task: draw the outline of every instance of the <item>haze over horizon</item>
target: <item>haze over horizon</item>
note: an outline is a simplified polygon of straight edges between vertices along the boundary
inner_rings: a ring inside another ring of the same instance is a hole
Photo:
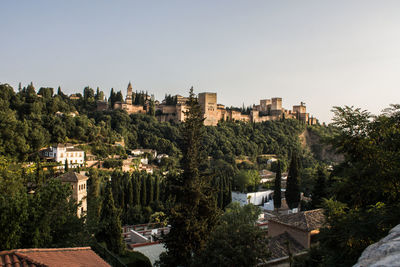
[[[166,93],[186,95],[192,85],[197,93],[206,91],[218,93],[218,102],[230,106],[259,104],[259,100],[278,96],[283,98],[283,106],[288,109],[302,101],[306,103],[308,112],[323,122],[330,122],[332,106],[356,106],[376,114],[391,104],[400,103],[400,1],[354,1],[327,1],[278,2],[268,1],[162,1],[142,2],[120,1],[116,2],[102,1],[1,1],[0,7],[3,12],[0,20],[1,50],[0,83],[8,83],[17,89],[20,81],[24,87],[32,81],[36,87],[61,87],[65,93],[82,92],[85,86],[98,87],[108,95],[112,87],[125,93],[129,81],[133,82],[133,90],[146,90],[161,101]]]

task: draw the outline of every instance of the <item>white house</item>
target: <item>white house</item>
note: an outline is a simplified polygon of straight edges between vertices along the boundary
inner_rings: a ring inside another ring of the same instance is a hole
[[[84,165],[84,161],[85,153],[83,150],[76,148],[71,144],[59,144],[56,146],[52,146],[42,152],[42,156],[43,156],[54,161],[62,164],[63,165],[59,167],[60,169],[64,168],[66,160],[68,163],[68,167],[70,168],[81,167]]]
[[[239,202],[241,206],[242,205],[245,205],[249,203],[249,202],[255,205],[263,205],[263,199],[265,203],[266,202],[272,197],[273,190],[265,190],[267,191],[255,192],[244,193],[238,192],[232,192],[232,202]]]
[[[156,158],[157,156],[157,151],[152,149],[135,149],[131,151],[131,154],[135,156],[139,156],[144,154],[147,153],[151,155],[152,155],[153,158]]]

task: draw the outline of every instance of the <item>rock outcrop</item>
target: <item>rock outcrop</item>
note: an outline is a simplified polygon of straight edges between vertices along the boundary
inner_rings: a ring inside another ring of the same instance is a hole
[[[379,241],[367,247],[362,254],[358,261],[353,267],[362,267],[369,266],[373,267],[384,266],[400,266],[400,224],[395,227],[391,229],[388,235]]]

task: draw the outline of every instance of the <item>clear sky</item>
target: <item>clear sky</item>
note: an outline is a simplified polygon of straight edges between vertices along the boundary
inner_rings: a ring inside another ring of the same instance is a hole
[[[26,1],[2,0],[0,4],[0,83],[9,83],[16,89],[20,81],[24,86],[32,81],[37,88],[46,86],[56,88],[60,85],[65,93],[81,92],[85,86],[99,87],[108,95],[111,87],[125,92],[128,82],[132,81],[135,90],[147,90],[160,100],[168,93],[187,95],[189,87],[194,86],[196,92],[218,92],[218,103],[237,106],[257,104],[261,98],[283,97],[283,107],[290,108],[301,101],[306,102],[308,111],[324,121],[329,122],[332,116],[330,111],[333,106],[353,105],[377,113],[390,104],[400,103],[400,1],[337,0],[333,1],[272,1],[226,0],[176,1],[172,0],[148,1]]]

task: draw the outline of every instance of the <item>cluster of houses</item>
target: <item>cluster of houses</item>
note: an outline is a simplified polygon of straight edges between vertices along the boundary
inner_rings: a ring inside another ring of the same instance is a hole
[[[282,200],[282,206],[278,211],[274,210],[273,197],[273,190],[262,190],[264,191],[243,193],[239,192],[232,192],[232,201],[238,202],[242,205],[250,203],[260,206],[263,212],[258,222],[258,226],[266,231],[270,237],[269,248],[271,252],[271,256],[268,266],[279,266],[288,262],[289,255],[299,255],[309,248],[314,239],[314,236],[319,233],[319,228],[324,224],[324,217],[322,209],[300,212],[296,209],[292,210],[288,208],[284,198]],[[154,263],[165,249],[159,241],[159,237],[164,234],[168,234],[170,226],[155,224],[146,224],[142,225],[124,226],[122,235],[126,244],[129,249],[143,253]],[[58,144],[40,151],[41,156],[47,160],[60,163],[56,168],[61,169],[67,166],[72,169],[85,166],[85,152],[71,144]],[[77,210],[77,214],[79,217],[87,213],[87,182],[88,178],[84,172],[68,172],[56,177],[64,183],[70,184],[73,192],[72,196],[75,201],[80,204]],[[135,149],[129,152],[129,158],[125,160],[129,171],[132,170],[132,161],[134,158],[137,163],[133,168],[135,170],[151,172],[154,171],[149,163],[149,159],[159,161],[169,155],[163,154],[158,154],[156,150],[148,149]],[[271,182],[276,177],[273,172],[266,170],[260,171],[261,182]],[[283,175],[283,181],[287,176]]]
[[[101,168],[103,161],[97,160],[95,156],[90,154],[85,155],[85,151],[72,144],[66,144],[57,144],[41,150],[39,154],[45,161],[58,163],[55,169],[62,170],[66,167],[73,169],[80,167],[88,167]],[[160,163],[163,158],[170,157],[166,154],[158,154],[156,150],[150,149],[143,149],[139,148],[130,151],[128,158],[122,161],[122,171],[144,171],[148,173],[153,173],[154,169],[154,165],[148,159],[154,160]]]

